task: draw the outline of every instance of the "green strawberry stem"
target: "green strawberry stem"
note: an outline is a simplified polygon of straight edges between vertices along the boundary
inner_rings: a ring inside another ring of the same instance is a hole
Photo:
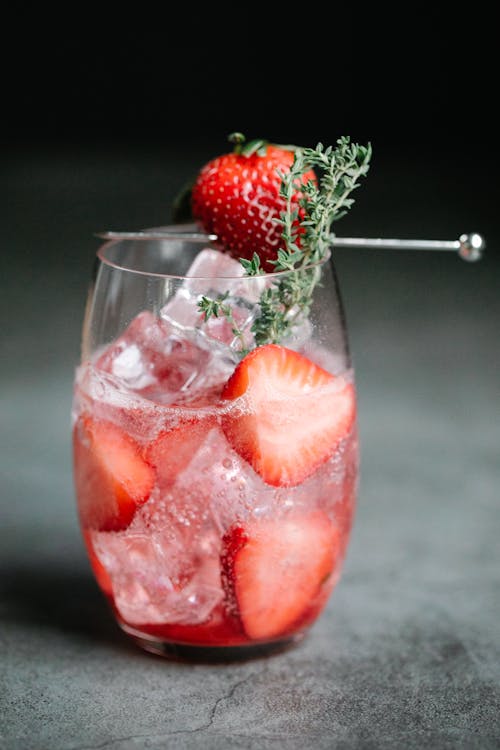
[[[243,146],[247,138],[242,133],[238,132],[232,132],[228,137],[228,141],[234,144],[234,153],[240,154]]]
[[[228,140],[230,143],[234,143],[234,153],[247,157],[249,157],[255,153],[256,153],[260,156],[265,156],[268,143],[268,141],[261,139],[254,139],[248,142],[247,143],[244,134],[237,132],[228,135]]]

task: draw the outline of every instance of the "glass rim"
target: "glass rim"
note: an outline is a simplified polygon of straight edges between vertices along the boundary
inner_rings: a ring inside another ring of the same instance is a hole
[[[116,270],[148,277],[178,280],[182,281],[187,279],[192,280],[209,281],[215,278],[233,280],[279,279],[291,274],[302,272],[322,266],[330,260],[331,256],[330,249],[322,259],[302,267],[291,270],[287,270],[268,272],[254,276],[247,276],[243,275],[237,276],[228,275],[220,276],[188,276],[180,274],[165,273],[145,271],[125,265],[122,265],[106,256],[106,250],[117,245],[133,242],[159,241],[164,242],[177,242],[185,240],[194,244],[198,243],[214,250],[218,249],[214,243],[214,235],[207,234],[197,231],[189,225],[179,225],[179,229],[171,225],[167,227],[161,227],[144,230],[145,235],[141,236],[141,232],[133,233],[131,237],[124,236],[116,239],[110,239],[100,246],[96,253],[97,257],[102,264]]]

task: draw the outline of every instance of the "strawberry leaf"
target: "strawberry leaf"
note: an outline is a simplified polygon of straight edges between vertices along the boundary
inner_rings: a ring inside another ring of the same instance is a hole
[[[267,141],[260,139],[255,139],[250,141],[243,146],[240,151],[241,155],[248,157],[256,153],[260,156],[262,156],[266,154]]]

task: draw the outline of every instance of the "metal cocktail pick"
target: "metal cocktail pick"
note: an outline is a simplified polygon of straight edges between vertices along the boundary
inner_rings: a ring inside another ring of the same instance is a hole
[[[471,262],[480,260],[486,246],[484,238],[479,233],[461,234],[458,240],[432,240],[353,238],[332,236],[332,244],[337,247],[408,250],[454,251],[464,260]],[[165,232],[153,230],[149,231],[129,232],[106,231],[95,235],[106,240],[137,239],[173,239],[196,240],[205,239],[211,241],[217,240],[216,235],[210,235],[194,232]]]
[[[333,237],[333,246],[344,247],[407,250],[455,251],[464,260],[471,262],[480,260],[486,246],[484,238],[479,233],[461,234],[458,240],[447,241],[441,240],[384,239],[352,238]]]

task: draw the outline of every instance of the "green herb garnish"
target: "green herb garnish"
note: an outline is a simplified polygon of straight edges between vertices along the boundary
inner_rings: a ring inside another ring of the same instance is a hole
[[[365,147],[351,142],[349,137],[340,137],[335,148],[330,146],[326,148],[320,143],[314,148],[297,148],[294,153],[294,160],[289,171],[280,175],[281,179],[280,193],[287,207],[274,221],[281,225],[285,248],[278,250],[276,260],[271,261],[277,271],[295,272],[278,279],[262,292],[259,300],[260,312],[251,329],[257,346],[269,343],[279,343],[291,333],[294,326],[309,314],[314,290],[320,279],[320,270],[316,265],[326,257],[333,238],[331,228],[333,223],[343,217],[354,203],[351,193],[358,187],[360,178],[367,174],[372,153],[370,143]],[[241,343],[241,354],[247,353],[243,346],[244,334],[235,323],[230,305],[225,304],[228,292],[214,300],[203,297],[198,306],[206,318],[223,315],[231,322],[233,332]],[[251,260],[240,259],[248,277],[263,274],[259,256],[255,253]],[[302,183],[302,176],[312,168],[319,173],[318,183],[312,180]],[[292,200],[298,191],[300,195],[298,204]]]
[[[228,291],[214,299],[203,296],[198,303],[198,308],[204,315],[205,321],[212,317],[224,317],[228,320],[232,327],[232,331],[235,337],[239,340],[240,344],[239,352],[243,355],[249,352],[245,347],[245,338],[244,333],[238,326],[233,316],[232,307],[224,302],[230,296]]]

